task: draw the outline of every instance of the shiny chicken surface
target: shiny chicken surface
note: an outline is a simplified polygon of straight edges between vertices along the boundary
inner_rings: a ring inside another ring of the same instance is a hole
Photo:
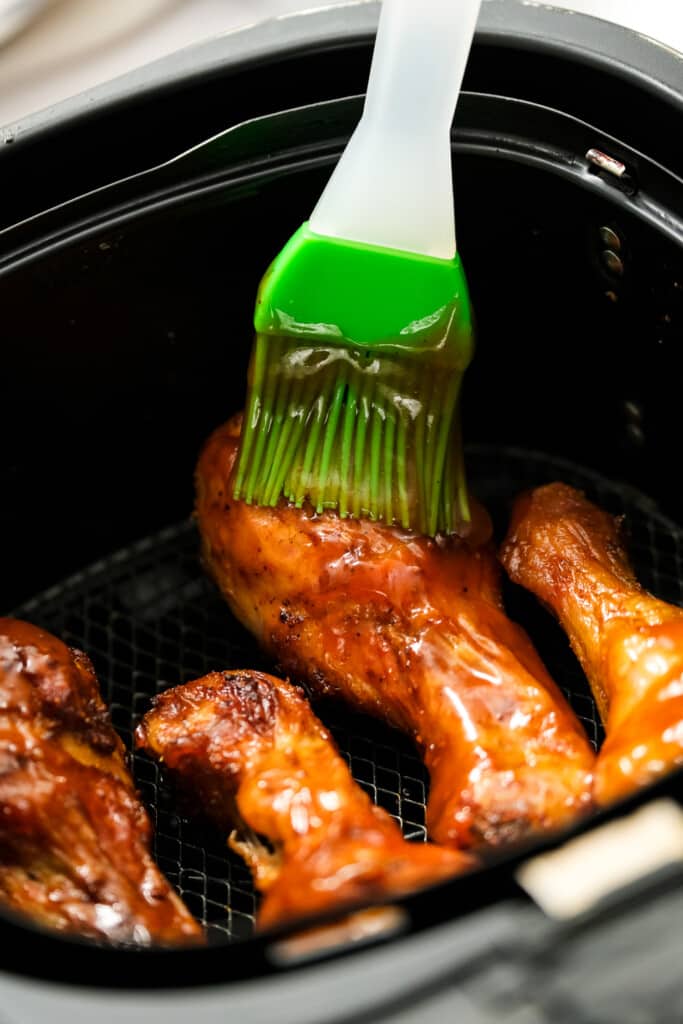
[[[580,492],[560,482],[542,487],[517,499],[507,539],[502,549],[502,559],[511,578],[534,593],[557,615],[587,676],[605,726],[606,738],[596,765],[596,798],[602,803],[620,797],[683,762],[683,610],[653,597],[638,584],[620,538],[620,522],[588,501]]]
[[[146,944],[197,941],[202,931],[160,872],[150,855],[151,825],[125,765],[123,747],[110,722],[91,663],[85,655],[26,622],[0,618],[0,902],[46,926],[99,939]]]
[[[558,826],[588,806],[594,756],[581,727],[542,664],[525,633],[506,617],[501,603],[499,573],[491,543],[465,543],[454,538],[437,542],[368,521],[341,518],[331,512],[318,515],[291,507],[259,508],[232,501],[230,479],[239,437],[239,417],[211,436],[197,466],[197,511],[205,561],[234,612],[293,678],[305,678],[318,694],[336,695],[410,733],[421,750],[432,780],[426,820],[432,840],[463,848],[518,840],[537,830]],[[483,512],[474,535],[480,540],[488,528]]]
[[[335,745],[299,690],[276,678],[257,672],[219,672],[163,693],[137,729],[137,744],[164,764],[191,807],[199,807],[222,831],[231,832],[230,845],[246,860],[252,870],[257,888],[266,894],[258,915],[261,928],[355,902],[411,890],[472,867],[472,858],[459,852],[405,841],[396,823],[386,812],[376,807],[352,778]],[[266,837],[271,847],[266,847],[259,837]]]

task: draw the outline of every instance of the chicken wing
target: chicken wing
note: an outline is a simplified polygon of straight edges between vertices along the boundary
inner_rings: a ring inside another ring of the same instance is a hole
[[[250,865],[257,888],[266,894],[259,913],[259,927],[269,926],[359,901],[406,892],[472,867],[473,859],[460,852],[404,840],[396,823],[386,812],[375,806],[354,780],[326,730],[318,720],[299,689],[262,672],[213,672],[211,675],[162,693],[137,729],[136,744],[164,764],[182,792],[223,831],[233,830],[229,843]],[[264,836],[272,848],[266,847],[258,836]]]
[[[589,502],[580,492],[559,482],[539,488],[517,499],[506,541],[502,549],[502,559],[511,578],[533,592],[557,615],[589,680],[606,730],[606,739],[597,761],[595,788],[597,800],[602,804],[629,792],[683,762],[683,610],[653,597],[638,584],[620,539],[619,521]]]
[[[521,839],[536,830],[559,826],[588,806],[594,755],[578,722],[544,668],[525,633],[507,618],[501,604],[499,572],[491,545],[443,538],[436,541],[365,520],[341,519],[331,512],[320,515],[288,506],[260,508],[233,501],[230,481],[241,425],[237,417],[214,433],[203,450],[197,469],[197,512],[205,562],[234,612],[292,677],[305,679],[318,694],[338,696],[410,733],[423,754],[432,782],[426,818],[430,835],[436,842],[466,848]],[[472,532],[479,541],[488,528],[484,519]]]
[[[123,745],[113,729],[89,659],[42,630],[22,621],[0,618],[0,901],[13,910],[27,914],[43,925],[100,939],[146,944],[197,941],[202,931],[155,865],[150,854],[151,826],[126,767]]]

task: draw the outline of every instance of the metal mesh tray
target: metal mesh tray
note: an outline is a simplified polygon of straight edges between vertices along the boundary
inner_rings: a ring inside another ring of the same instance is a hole
[[[244,667],[274,669],[233,616],[199,566],[197,531],[191,522],[182,522],[114,554],[15,609],[14,615],[33,621],[87,652],[93,660],[115,726],[130,750],[134,728],[156,693],[214,670]],[[683,603],[683,532],[657,512],[655,505],[634,490],[564,461],[528,451],[476,445],[468,449],[469,484],[491,512],[499,537],[507,522],[512,497],[525,488],[558,479],[574,485],[614,514],[625,515],[631,556],[642,584],[668,602]],[[179,815],[176,802],[153,763],[136,752],[131,759],[136,782],[155,823],[155,856],[163,871],[216,942],[239,939],[252,932],[256,902],[250,874],[241,861],[226,849],[225,837]],[[317,709],[333,733],[358,783],[399,822],[407,839],[425,840],[424,811],[429,778],[409,741],[397,732],[336,705],[324,704]],[[584,677],[561,630],[530,596],[508,585],[505,604],[511,616],[526,626],[554,678],[565,692],[596,747],[603,737],[597,711]]]

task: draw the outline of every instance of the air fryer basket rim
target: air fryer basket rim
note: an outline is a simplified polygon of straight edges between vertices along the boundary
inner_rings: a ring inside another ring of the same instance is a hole
[[[361,0],[266,21],[195,45],[0,128],[0,167],[6,185],[0,197],[0,227],[42,210],[40,197],[52,189],[51,205],[161,162],[236,122],[280,109],[279,90],[270,90],[252,100],[253,78],[246,90],[234,89],[235,81],[257,68],[283,80],[297,80],[296,98],[285,107],[327,98],[350,95],[362,91],[380,6],[375,0]],[[571,82],[571,95],[583,95],[583,110],[573,112],[682,174],[680,149],[676,146],[675,115],[683,111],[683,55],[627,29],[588,16],[518,0],[490,0],[482,5],[464,88],[546,101],[517,90],[517,80],[526,73],[538,84],[534,91],[546,93],[557,79]],[[647,128],[647,147],[617,129],[625,120],[644,131],[653,118],[634,110],[630,100],[637,95],[658,107],[663,123]],[[474,68],[480,78],[498,70],[503,57],[509,62],[501,83],[493,91],[469,82]],[[627,91],[625,103],[617,96],[604,97],[599,81],[611,81]],[[190,97],[190,105],[179,119],[172,115],[182,97]],[[586,85],[583,72],[593,72],[599,77]],[[346,70],[355,63],[362,70],[355,77]],[[318,72],[312,76],[309,65],[317,59]],[[529,59],[546,62],[531,69]]]
[[[292,167],[335,160],[349,137],[362,109],[362,96],[353,96],[266,114],[236,125],[168,161],[45,210],[0,231],[0,275],[104,230],[115,230],[154,210],[168,210],[200,193],[208,195],[237,184],[238,180],[256,181]],[[603,195],[616,208],[624,209],[676,243],[683,242],[683,211],[673,207],[681,185],[678,177],[621,141],[571,115],[524,100],[465,91],[461,94],[459,119],[453,133],[453,150],[460,154],[486,154],[554,172],[596,196]],[[623,161],[629,173],[638,174],[633,191],[590,163],[584,154],[596,146]],[[497,135],[497,123],[507,126],[504,140]],[[268,154],[263,153],[263,135],[268,137]]]
[[[74,984],[82,983],[85,974],[92,986],[151,987],[167,988],[170,975],[176,985],[224,984],[228,980],[262,975],[278,970],[269,955],[269,938],[250,939],[230,949],[130,951],[104,948],[57,936],[20,924],[8,926],[4,969]],[[183,87],[192,78],[186,50],[178,64],[159,62],[145,86],[133,78],[103,86],[93,105],[90,97],[65,104],[17,125],[17,142],[42,136],[45,143],[74,121],[82,121],[85,132],[90,119],[112,103],[135,102],[136,88],[160,89],[170,95],[174,89]],[[307,15],[309,34],[300,34],[305,18],[295,25],[296,47],[323,46],[335,31],[346,40],[371,33],[378,7],[374,2]],[[502,4],[485,4],[482,31],[520,37],[523,31],[511,28],[510,22],[533,23],[527,43],[530,47],[546,45],[549,37],[543,33],[543,26],[549,24],[559,33],[558,13],[520,5],[509,0]],[[501,899],[522,899],[510,874],[510,864],[483,872],[478,883],[470,882],[471,896],[464,911],[477,909]],[[668,85],[656,86],[656,61],[645,43],[628,33],[632,45],[629,54],[639,55],[643,62],[630,70],[647,87],[655,88],[663,102],[682,105],[683,99],[668,71],[661,72]],[[421,931],[444,919],[440,888],[408,899],[405,905],[412,907],[414,930]],[[652,791],[634,796],[628,803],[603,813],[604,820],[619,816],[658,794],[675,793],[680,783],[680,774],[661,781]],[[273,39],[266,27],[249,36],[249,47],[260,39],[261,53],[248,59],[264,58],[277,52],[282,44]],[[605,65],[611,68],[625,31],[616,29],[604,46],[613,55],[605,57]],[[575,36],[587,31],[586,22],[596,25],[593,19],[569,19]],[[201,51],[218,59],[215,40]],[[206,58],[201,74],[210,74],[210,61]],[[248,58],[234,54],[232,58],[237,65]],[[239,32],[230,41],[239,48]],[[294,47],[291,37],[284,44]],[[197,48],[189,52],[196,58]],[[222,53],[219,64],[227,60]]]

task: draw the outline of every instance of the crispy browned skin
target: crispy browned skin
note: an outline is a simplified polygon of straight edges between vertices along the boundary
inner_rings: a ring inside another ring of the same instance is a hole
[[[521,496],[516,502],[508,535],[502,549],[502,559],[511,578],[536,594],[558,617],[589,680],[606,729],[607,736],[596,766],[596,798],[603,803],[622,796],[683,762],[683,610],[654,598],[637,583],[619,536],[619,521],[589,502],[579,491],[558,482]]]
[[[353,779],[330,737],[298,689],[262,672],[218,672],[161,694],[136,731],[137,744],[164,764],[182,791],[223,831],[235,830],[229,843],[249,862],[258,888],[266,894],[259,913],[259,927],[269,926],[355,902],[409,891],[470,868],[474,862],[465,854],[433,846],[407,842],[391,817],[373,803]],[[268,851],[255,835],[267,838],[274,848]]]
[[[432,779],[427,821],[431,838],[443,844],[466,847],[517,840],[537,830],[558,826],[588,805],[594,756],[580,725],[545,670],[525,633],[507,618],[502,607],[498,567],[490,543],[475,549],[456,539],[434,541],[363,520],[341,519],[333,513],[318,515],[289,507],[257,508],[232,500],[229,480],[240,434],[238,417],[214,433],[201,455],[197,472],[197,511],[205,561],[236,615],[295,678],[306,678],[319,694],[334,694],[408,732],[420,747]]]
[[[125,765],[124,749],[112,726],[89,659],[79,651],[71,650],[55,637],[27,623],[10,619],[0,619],[0,900],[15,911],[24,912],[43,925],[96,938],[145,944],[198,940],[202,931],[156,866],[150,854],[151,825]]]

